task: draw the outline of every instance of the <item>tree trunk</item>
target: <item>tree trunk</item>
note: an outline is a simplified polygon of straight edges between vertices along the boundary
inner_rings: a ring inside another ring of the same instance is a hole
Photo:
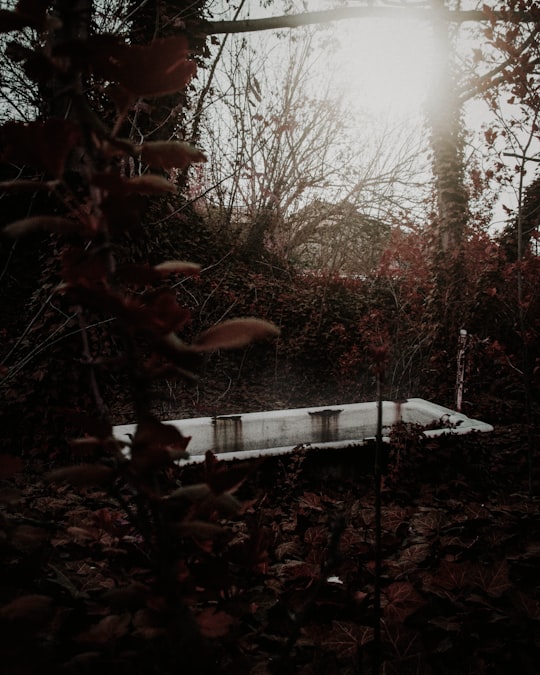
[[[271,207],[266,206],[257,211],[255,220],[251,225],[243,249],[246,255],[252,259],[259,258],[265,254],[265,239],[267,234],[271,229],[276,213]]]
[[[456,77],[449,23],[442,14],[433,23],[434,37],[439,49],[439,57],[427,112],[433,158],[432,165],[434,175],[437,215],[435,226],[437,254],[452,258],[459,258],[469,215],[468,208],[468,195],[464,183],[463,146],[463,131],[461,109],[456,90]],[[439,4],[442,13],[444,0],[434,0],[435,4]]]
[[[433,338],[441,353],[448,348],[449,336],[458,335],[460,329],[466,328],[467,314],[467,281],[465,277],[464,254],[465,240],[469,216],[468,195],[464,182],[463,131],[461,108],[457,94],[455,65],[451,31],[444,6],[444,0],[433,0],[433,14],[439,13],[433,22],[434,40],[440,51],[427,110],[427,121],[430,135],[436,211],[432,228],[432,251],[431,260],[434,289],[429,302],[432,326],[437,326]]]

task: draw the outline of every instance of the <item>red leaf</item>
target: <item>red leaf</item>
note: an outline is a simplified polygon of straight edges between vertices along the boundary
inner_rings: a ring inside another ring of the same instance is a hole
[[[93,175],[91,183],[98,187],[102,188],[115,195],[124,196],[135,194],[150,195],[169,193],[176,193],[177,189],[173,183],[163,177],[152,174],[127,178],[111,174],[99,173]]]
[[[310,546],[320,548],[322,544],[325,549],[328,541],[329,535],[327,528],[323,526],[312,526],[307,528],[304,534],[304,542]]]
[[[232,492],[240,486],[243,482],[254,470],[260,466],[262,460],[245,461],[238,465],[233,465],[227,462],[220,462],[211,451],[207,451],[205,457],[206,479],[207,483],[215,494],[220,494],[224,492]]]
[[[205,156],[201,151],[187,143],[176,141],[155,141],[153,142],[147,142],[135,148],[136,153],[140,151],[142,160],[152,167],[157,168],[169,169],[176,168],[185,169],[190,163],[197,162],[203,162],[207,161]]]
[[[186,38],[182,36],[159,39],[147,45],[127,45],[109,37],[94,38],[89,44],[90,63],[97,75],[107,80],[116,82],[136,96],[154,96],[177,92],[183,89],[196,72],[196,63],[187,58],[189,46]]]
[[[438,589],[449,591],[460,590],[468,587],[474,582],[474,570],[470,563],[466,562],[462,563],[451,562],[443,560],[440,565],[439,569],[436,574],[426,580],[426,586],[434,592]]]
[[[77,636],[77,641],[80,642],[97,646],[105,646],[112,645],[119,639],[128,633],[128,629],[131,618],[129,612],[121,615],[110,615],[105,617],[95,625]]]
[[[144,418],[140,421],[135,434],[134,441],[134,450],[139,445],[143,446],[150,445],[173,446],[179,445],[183,447],[186,447],[190,437],[184,437],[176,427],[170,424],[166,424],[153,417],[149,416]]]
[[[163,288],[151,293],[147,293],[144,297],[146,307],[145,308],[147,315],[147,329],[152,331],[161,335],[167,335],[173,331],[182,329],[189,321],[191,317],[190,311],[179,305],[174,291]]]
[[[381,523],[383,530],[395,535],[402,524],[407,521],[407,514],[406,510],[395,506],[391,507],[383,508],[381,515]]]
[[[96,529],[92,529],[84,528],[76,526],[71,526],[66,528],[66,532],[72,537],[74,541],[84,543],[82,542],[97,541],[99,538],[99,534]]]
[[[384,607],[384,615],[386,620],[397,623],[401,623],[418,609],[427,603],[410,582],[394,582],[387,587],[384,591],[384,595],[386,599],[386,604]]]
[[[425,650],[420,633],[416,630],[408,628],[402,624],[396,623],[382,622],[384,644],[390,648],[387,659],[385,662],[385,671],[392,675],[401,675],[404,673],[412,673],[419,674],[429,672],[429,668],[422,661]],[[397,657],[395,660],[390,658],[392,656]]]
[[[179,261],[167,261],[154,266],[147,265],[129,264],[122,265],[117,268],[117,275],[120,280],[127,283],[137,283],[143,285],[153,284],[159,282],[162,278],[172,274],[193,275],[197,274],[200,270],[200,266],[194,263]]]
[[[347,527],[341,535],[339,545],[341,550],[346,552],[347,558],[352,551],[358,552],[369,548],[369,545],[366,541],[366,537],[358,530],[354,527]]]
[[[184,437],[177,428],[169,424],[164,424],[154,417],[148,416],[140,421],[135,434],[132,445],[132,465],[138,473],[161,468],[169,464],[175,459],[185,458],[189,456],[185,451],[191,437]]]
[[[322,640],[322,646],[327,649],[337,654],[340,660],[346,660],[355,659],[358,653],[359,647],[363,646],[373,641],[374,637],[374,633],[373,628],[346,621],[332,621],[332,625],[331,630],[326,633]]]
[[[179,274],[189,276],[197,275],[200,271],[200,265],[194,263],[183,261],[166,261],[155,266],[154,269],[159,272],[161,276],[167,276],[171,274]]]
[[[231,543],[231,550],[233,551],[234,559],[242,562],[243,569],[251,568],[259,573],[266,574],[269,560],[269,549],[276,536],[269,527],[262,526],[252,521],[247,521],[248,534],[244,533],[240,534],[238,538]]]
[[[52,598],[48,596],[36,594],[28,594],[16,598],[0,609],[0,618],[12,621],[26,621],[32,623],[42,623],[48,619],[53,610],[53,605]]]
[[[14,194],[28,192],[35,192],[41,190],[45,190],[52,191],[58,185],[58,181],[44,181],[24,180],[18,180],[4,181],[0,182],[0,190]]]
[[[0,147],[3,147],[2,160],[19,164],[27,164],[33,167],[47,172],[56,178],[61,178],[65,163],[70,152],[78,141],[80,134],[78,128],[70,121],[52,118],[42,122],[40,121],[26,123],[10,121],[0,127]]]
[[[425,561],[431,552],[431,545],[427,543],[418,544],[412,545],[402,550],[398,560],[397,565],[401,568],[403,572],[408,572],[418,568],[419,564]]]
[[[486,507],[481,504],[470,502],[463,505],[460,512],[456,514],[456,518],[460,521],[465,520],[471,524],[474,520],[475,525],[482,524],[492,521],[492,515]]]
[[[135,102],[137,97],[119,85],[115,84],[111,84],[105,87],[105,92],[110,98],[114,104],[119,115],[124,115]]]
[[[287,558],[300,558],[302,555],[302,548],[300,544],[296,541],[285,541],[277,546],[274,552],[277,560],[283,560]]]
[[[277,568],[278,576],[286,578],[288,580],[294,580],[303,579],[312,580],[319,577],[320,571],[319,565],[312,564],[297,560],[292,560],[278,565]]]
[[[511,592],[510,597],[512,603],[517,610],[529,618],[536,620],[540,619],[540,601],[530,595],[528,595],[521,591],[515,590]]]
[[[141,475],[150,472],[163,469],[171,464],[173,460],[171,454],[166,448],[159,446],[147,446],[132,454],[130,465],[130,469],[137,475]],[[187,453],[182,453],[180,458],[188,458]]]
[[[132,610],[139,609],[144,603],[149,594],[149,588],[140,582],[136,581],[124,587],[110,589],[106,591],[101,595],[101,599],[110,606],[118,610]]]
[[[131,141],[116,137],[102,142],[100,148],[103,156],[107,158],[120,157],[126,155],[132,155],[135,151],[136,146],[131,143]]]
[[[159,338],[153,342],[154,349],[168,358],[172,362],[184,368],[188,368],[188,372],[192,377],[196,377],[192,371],[194,370],[196,365],[195,360],[201,356],[192,347],[181,340],[175,333],[171,332],[169,334]]]
[[[500,597],[513,586],[509,578],[509,566],[507,561],[504,560],[497,564],[478,568],[477,573],[477,581],[482,590],[490,596],[496,598]]]
[[[319,511],[324,511],[320,495],[310,492],[304,492],[304,494],[299,498],[298,503],[299,508],[304,508],[311,509]]]
[[[35,216],[13,222],[4,228],[3,233],[8,236],[14,238],[34,232],[39,231],[46,231],[58,234],[82,234],[84,229],[81,223],[60,217],[48,216]]]
[[[421,508],[411,518],[409,522],[410,531],[421,538],[428,538],[434,534],[439,532],[442,527],[447,523],[448,517],[444,511],[438,509],[426,508]]]
[[[110,276],[111,268],[110,252],[104,249],[90,250],[85,250],[75,247],[71,247],[64,251],[62,257],[62,275],[65,281],[71,284],[85,286],[92,286],[104,281]]]
[[[208,498],[212,493],[210,487],[205,483],[198,483],[196,484],[182,486],[174,491],[165,498],[166,501],[177,500],[186,500],[192,502],[201,501]]]
[[[177,191],[177,187],[170,181],[163,177],[151,174],[141,176],[137,176],[126,180],[129,182],[131,192],[135,191],[140,194],[145,194],[149,195],[169,193],[175,194]]]
[[[210,639],[222,637],[229,633],[230,628],[234,621],[233,617],[223,611],[219,611],[212,608],[208,608],[201,611],[195,618],[202,636]]]
[[[111,480],[115,473],[113,468],[100,464],[81,464],[74,466],[61,468],[48,473],[45,478],[50,482],[67,482],[73,485],[85,487],[88,486],[101,485]]]
[[[452,633],[458,633],[461,629],[461,623],[455,618],[435,617],[428,620],[428,623],[437,627],[444,631]]]
[[[191,315],[188,310],[179,306],[173,291],[165,288],[147,294],[142,298],[123,296],[108,289],[86,287],[82,284],[69,288],[69,293],[73,298],[74,302],[115,317],[119,320],[131,331],[140,331],[152,336],[162,336],[167,339],[173,330],[181,329],[189,320]],[[185,345],[184,353],[195,351]],[[174,349],[179,350],[181,345],[177,344]]]
[[[246,318],[244,319],[234,319],[222,322],[200,334],[195,343],[195,347],[201,351],[210,351],[221,349],[239,348],[247,345],[255,340],[278,335],[280,331],[274,324],[260,319],[252,318]]]
[[[238,514],[242,508],[242,504],[231,494],[227,492],[224,492],[218,495],[213,495],[209,501],[210,505],[219,513],[228,516],[232,516]]]
[[[166,628],[161,625],[159,617],[156,613],[148,609],[139,609],[133,617],[133,626],[135,627],[134,636],[150,640],[154,639],[166,633]]]

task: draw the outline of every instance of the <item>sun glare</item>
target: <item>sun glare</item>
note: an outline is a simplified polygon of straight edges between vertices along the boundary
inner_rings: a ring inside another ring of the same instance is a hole
[[[336,54],[336,63],[340,86],[355,102],[358,107],[372,112],[376,115],[388,115],[392,117],[408,117],[420,114],[433,75],[436,56],[429,24],[420,22],[365,19],[360,21],[352,21],[342,28],[339,39],[341,47]]]

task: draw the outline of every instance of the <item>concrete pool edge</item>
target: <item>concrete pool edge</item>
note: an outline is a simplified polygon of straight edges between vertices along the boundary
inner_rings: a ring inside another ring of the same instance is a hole
[[[203,462],[205,454],[209,449],[221,460],[239,460],[287,454],[299,449],[342,448],[365,445],[374,439],[376,434],[377,402],[370,402],[276,410],[165,421],[179,429],[184,436],[192,436],[187,449],[191,456],[181,464]],[[427,438],[435,438],[445,435],[463,435],[475,432],[485,433],[493,431],[493,426],[421,398],[411,398],[401,402],[383,401],[383,440],[388,443],[391,430],[398,423],[417,426],[419,435]],[[126,441],[135,432],[136,424],[114,426],[113,433],[118,439]]]

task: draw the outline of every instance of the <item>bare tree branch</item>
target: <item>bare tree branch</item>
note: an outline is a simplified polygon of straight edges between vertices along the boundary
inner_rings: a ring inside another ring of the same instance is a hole
[[[406,20],[424,20],[428,21],[434,19],[434,10],[430,8],[413,8],[365,6],[361,7],[342,7],[326,10],[263,18],[226,21],[204,22],[201,26],[203,32],[209,35],[214,34],[240,33],[292,28],[309,25],[321,24],[349,19],[372,18],[382,18]],[[443,19],[452,23],[479,22],[489,21],[490,17],[481,10],[442,10],[436,9],[437,19]],[[533,12],[508,12],[492,11],[492,17],[498,21],[517,21],[525,23],[533,23],[539,19]]]

